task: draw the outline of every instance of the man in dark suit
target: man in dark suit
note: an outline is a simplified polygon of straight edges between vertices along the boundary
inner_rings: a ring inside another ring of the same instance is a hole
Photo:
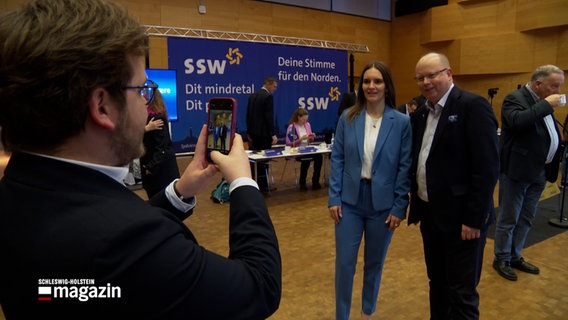
[[[249,164],[240,136],[235,137],[232,151],[228,156],[215,151],[210,154],[215,166],[205,160],[207,128],[203,125],[195,150],[195,156],[181,177],[146,202],[121,183],[130,161],[141,155],[147,105],[152,101],[157,85],[146,78],[147,36],[138,22],[116,3],[104,0],[37,0],[0,17],[0,98],[0,122],[3,145],[12,155],[0,184],[0,302],[7,319],[266,319],[278,308],[281,292],[281,262],[276,235],[263,198],[251,176]],[[219,170],[230,183],[229,256],[225,258],[202,247],[182,220],[192,213],[198,195]],[[14,40],[19,46],[6,45]]]
[[[277,142],[276,129],[274,123],[274,111],[273,94],[277,87],[277,80],[273,77],[266,77],[261,88],[261,89],[250,95],[248,101],[246,119],[249,149],[254,150],[262,150],[269,149]],[[267,173],[267,163],[258,163],[258,181],[261,191],[269,193]]]
[[[217,145],[219,140],[221,130],[221,126],[220,121],[216,121],[213,128],[213,148],[217,149]]]
[[[221,125],[220,129],[220,133],[221,149],[223,150],[227,150],[226,143],[227,136],[228,132],[228,128],[226,123],[224,121]]]
[[[564,80],[564,71],[554,65],[545,65],[537,68],[533,74],[529,83],[506,96],[502,106],[502,124],[500,145],[501,163],[499,193],[499,215],[497,220],[494,247],[495,258],[493,266],[499,275],[511,281],[518,280],[513,268],[533,274],[539,274],[538,267],[524,260],[521,254],[525,241],[537,212],[537,206],[547,180],[556,183],[560,160],[560,147],[561,137],[553,114],[555,108],[561,106],[559,90]],[[545,169],[549,165],[551,170]],[[548,177],[547,171],[551,173]]]
[[[460,89],[453,84],[452,71],[447,57],[437,53],[429,53],[421,58],[416,65],[416,79],[420,90],[427,100],[427,104],[417,109],[412,118],[413,136],[413,164],[411,170],[411,202],[408,224],[420,222],[427,272],[430,283],[430,319],[479,319],[479,296],[476,288],[480,278],[487,227],[492,221],[494,215],[493,202],[493,193],[498,176],[499,160],[498,155],[497,122],[488,101],[482,97]]]

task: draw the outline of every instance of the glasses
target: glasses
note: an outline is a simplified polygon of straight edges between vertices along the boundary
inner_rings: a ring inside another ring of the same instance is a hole
[[[441,73],[448,70],[448,68],[445,68],[443,69],[428,75],[424,76],[419,76],[414,78],[418,83],[422,83],[423,82],[427,79],[427,80],[431,81],[438,77]]]
[[[140,86],[124,86],[120,88],[123,89],[138,89],[141,96],[143,96],[146,100],[146,105],[148,105],[153,101],[155,94],[155,92],[158,88],[158,84],[151,80],[147,80],[144,85]]]

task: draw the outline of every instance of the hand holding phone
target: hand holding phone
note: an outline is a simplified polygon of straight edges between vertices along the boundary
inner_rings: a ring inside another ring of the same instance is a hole
[[[237,103],[235,99],[231,98],[213,98],[209,100],[208,109],[207,127],[208,129],[206,157],[207,161],[213,163],[210,156],[211,151],[218,151],[224,154],[228,154],[231,148],[236,129],[236,113]]]

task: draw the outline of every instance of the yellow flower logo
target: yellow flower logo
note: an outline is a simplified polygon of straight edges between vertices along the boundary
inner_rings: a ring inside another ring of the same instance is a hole
[[[229,47],[228,52],[225,56],[230,63],[231,64],[240,64],[240,61],[243,57],[244,56],[240,53],[239,48],[230,48]]]
[[[338,101],[340,96],[340,92],[338,88],[339,87],[331,87],[329,92],[328,95],[331,99],[333,101]]]

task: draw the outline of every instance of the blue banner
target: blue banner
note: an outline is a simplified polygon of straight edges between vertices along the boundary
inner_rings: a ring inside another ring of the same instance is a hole
[[[237,100],[237,130],[246,140],[246,114],[249,95],[261,88],[264,78],[271,75],[278,80],[278,86],[274,96],[275,125],[278,130],[279,143],[284,143],[286,128],[295,109],[299,107],[307,109],[309,113],[309,121],[318,140],[322,141],[325,134],[334,132],[341,92],[346,92],[348,88],[347,52],[342,50],[316,48],[237,41],[183,38],[169,37],[168,42],[168,68],[177,70],[178,114],[178,121],[172,122],[172,139],[177,153],[193,152],[201,126],[206,122],[207,102],[214,97],[231,97]]]
[[[169,121],[177,121],[177,87],[176,72],[175,70],[153,69],[146,69],[146,73],[147,77],[153,81],[158,84],[159,88],[157,89],[161,92],[168,115]]]

